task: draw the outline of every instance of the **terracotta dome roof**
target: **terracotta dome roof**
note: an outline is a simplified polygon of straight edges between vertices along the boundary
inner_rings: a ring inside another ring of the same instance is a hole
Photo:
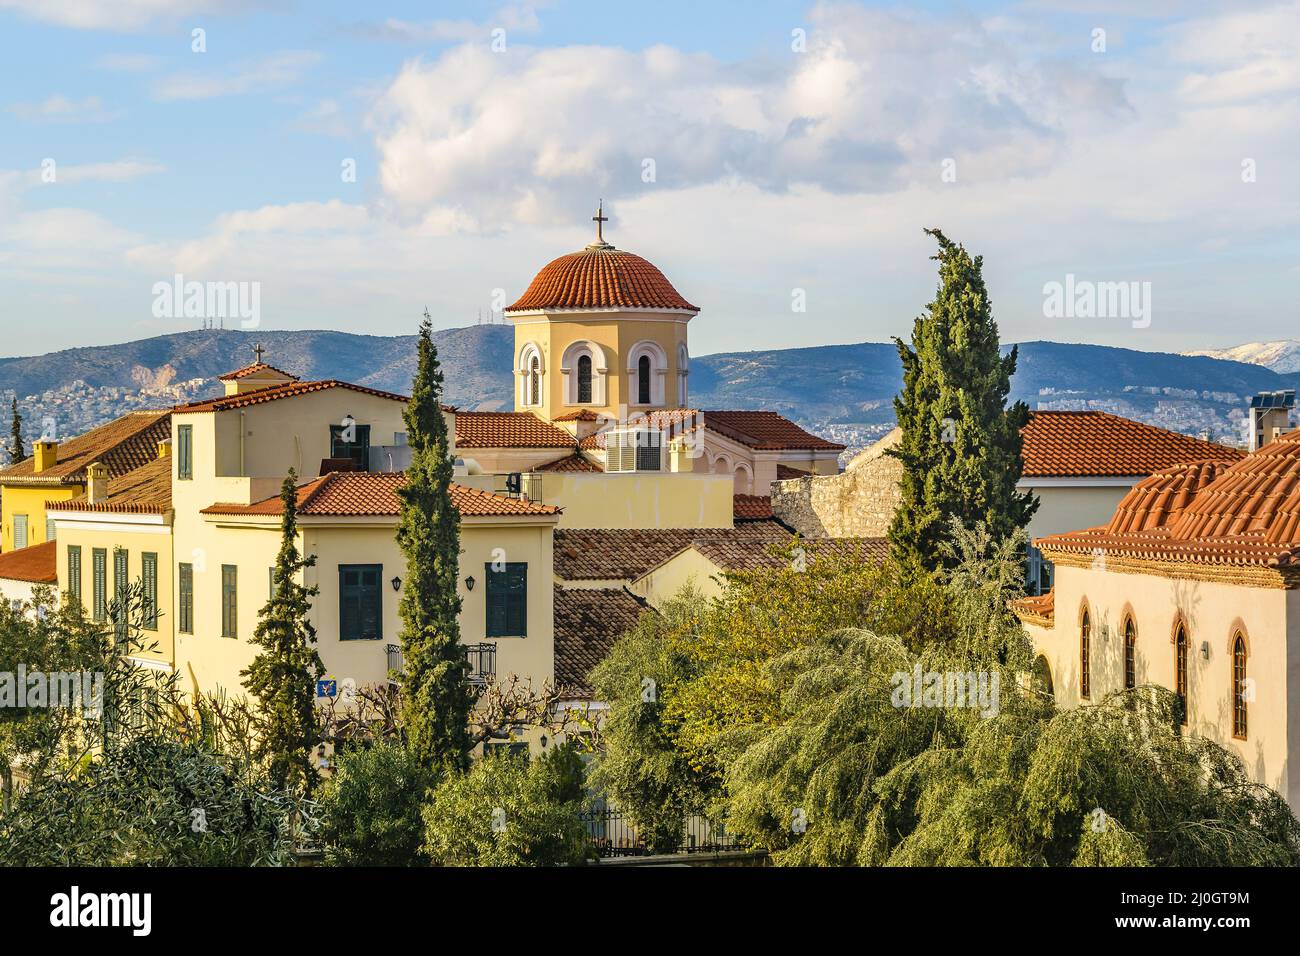
[[[580,309],[614,308],[700,311],[683,298],[658,268],[645,259],[602,242],[596,242],[581,251],[559,257],[547,265],[538,273],[522,296],[504,311],[509,312],[548,309]]]

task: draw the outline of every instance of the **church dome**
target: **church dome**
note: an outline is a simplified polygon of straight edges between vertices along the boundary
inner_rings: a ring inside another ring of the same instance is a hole
[[[521,297],[507,308],[506,312],[559,309],[571,310],[606,309],[682,310],[696,313],[700,310],[683,298],[658,268],[644,258],[599,241],[580,251],[559,257],[545,266],[535,277]]]

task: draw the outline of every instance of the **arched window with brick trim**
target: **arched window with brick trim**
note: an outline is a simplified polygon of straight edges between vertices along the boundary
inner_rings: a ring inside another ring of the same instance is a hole
[[[1189,699],[1188,688],[1187,636],[1185,628],[1181,622],[1177,627],[1175,635],[1175,692],[1180,700],[1181,708],[1181,724],[1185,726],[1188,722]]]
[[[1124,635],[1124,685],[1126,689],[1133,689],[1137,686],[1136,663],[1136,625],[1130,616],[1125,622]]]
[[[1245,640],[1241,633],[1237,633],[1232,644],[1233,715],[1233,737],[1244,740],[1247,736],[1248,679],[1246,675],[1247,653]]]
[[[1080,629],[1080,694],[1083,699],[1090,699],[1090,641],[1091,637],[1090,616],[1086,607],[1082,613]]]

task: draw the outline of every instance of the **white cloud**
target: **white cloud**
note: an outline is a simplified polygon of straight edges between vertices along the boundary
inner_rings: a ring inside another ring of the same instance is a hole
[[[32,121],[58,123],[95,123],[111,121],[121,116],[123,112],[106,109],[100,97],[90,96],[81,100],[75,100],[60,94],[54,94],[43,101],[36,103],[16,103],[9,107],[10,112],[22,119]]]
[[[0,10],[12,10],[32,19],[78,29],[130,32],[141,30],[160,23],[173,23],[183,18],[204,14],[229,14],[260,7],[278,7],[284,5],[275,0],[131,0],[0,0]]]
[[[493,30],[499,28],[506,31],[507,46],[511,33],[532,34],[540,30],[540,21],[537,15],[537,3],[516,3],[504,5],[485,21],[441,19],[419,22],[388,18],[380,22],[361,23],[352,28],[351,32],[365,37],[405,43],[458,42],[488,41]]]
[[[294,84],[311,68],[321,60],[321,55],[312,51],[285,51],[256,60],[243,62],[221,70],[176,73],[158,81],[153,90],[154,98],[161,101],[195,100],[262,92]]]

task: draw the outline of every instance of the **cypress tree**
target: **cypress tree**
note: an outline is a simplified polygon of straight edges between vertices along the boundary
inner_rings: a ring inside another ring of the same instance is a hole
[[[27,457],[24,447],[22,432],[22,418],[18,410],[16,397],[11,400],[12,417],[10,454],[11,464],[15,464],[23,460]]]
[[[314,556],[301,557],[297,547],[296,473],[291,469],[282,485],[282,541],[272,578],[274,592],[262,610],[251,642],[262,649],[242,674],[244,687],[260,701],[264,727],[258,743],[258,756],[269,760],[269,772],[274,785],[282,788],[298,784],[309,794],[317,781],[308,750],[320,739],[321,727],[315,704],[315,683],[325,672],[316,647],[316,631],[308,619],[312,599],[319,591],[296,582],[297,574],[316,563]]]
[[[441,408],[443,378],[431,336],[431,326],[427,311],[418,338],[418,364],[410,400],[404,413],[412,459],[400,493],[401,515],[397,538],[408,563],[399,608],[402,625],[400,637],[403,655],[402,716],[408,743],[422,765],[432,770],[462,771],[468,768],[470,745],[468,722],[473,696],[469,679],[469,663],[459,643],[460,598],[457,593],[459,558],[459,513],[451,501],[450,484],[453,471],[447,427]]]
[[[1021,430],[1030,416],[1025,403],[1006,404],[1017,359],[1017,348],[1001,356],[997,329],[982,276],[982,260],[946,238],[937,228],[925,231],[937,240],[940,283],[936,298],[915,321],[911,347],[895,337],[903,367],[903,389],[893,402],[903,437],[890,454],[903,462],[902,498],[888,532],[891,549],[907,566],[934,570],[946,563],[940,544],[950,539],[952,518],[969,528],[982,520],[995,538],[1002,538],[1027,525],[1038,504],[1031,494],[1015,490],[1023,470]]]

